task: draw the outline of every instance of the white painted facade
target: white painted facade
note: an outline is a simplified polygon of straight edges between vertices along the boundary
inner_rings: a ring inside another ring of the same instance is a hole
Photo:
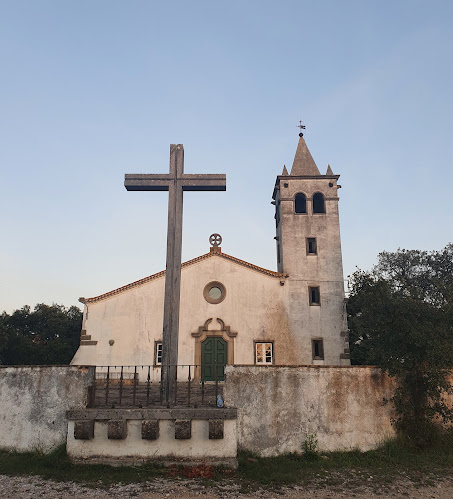
[[[349,364],[338,214],[337,177],[332,174],[321,176],[301,136],[294,162],[292,173],[277,177],[277,183],[274,194],[279,220],[277,228],[277,241],[280,248],[279,272],[266,270],[222,253],[219,248],[212,248],[211,252],[182,265],[178,358],[178,364],[201,364],[201,343],[207,336],[223,337],[228,345],[228,364],[256,364],[256,342],[264,342],[272,345],[272,365]],[[163,309],[165,273],[162,272],[95,298],[83,299],[85,305],[81,344],[71,364],[78,365],[115,366],[152,365],[156,363],[156,342],[162,342]],[[212,282],[220,283],[224,289],[224,299],[218,303],[210,303],[206,298],[206,286]],[[326,214],[311,213],[311,197],[313,192],[321,192],[325,195]],[[308,212],[303,214],[294,214],[294,197],[299,191],[306,194]],[[319,286],[321,301],[320,305],[310,305],[309,286]],[[306,255],[306,237],[317,237],[317,255]],[[323,358],[314,358],[313,339],[323,342]],[[152,368],[151,379],[160,379],[160,368]]]

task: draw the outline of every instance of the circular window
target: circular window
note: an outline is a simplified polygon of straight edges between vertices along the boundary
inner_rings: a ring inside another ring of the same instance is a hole
[[[222,302],[226,295],[226,291],[224,285],[217,281],[213,281],[206,285],[203,292],[205,300],[212,304],[216,304]]]

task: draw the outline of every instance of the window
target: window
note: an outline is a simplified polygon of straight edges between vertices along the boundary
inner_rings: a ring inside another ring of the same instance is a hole
[[[313,213],[325,213],[325,205],[324,198],[323,194],[318,192],[313,195]]]
[[[154,364],[157,365],[162,365],[162,342],[155,342],[155,357]]]
[[[324,360],[324,356],[323,341],[322,339],[313,339],[312,342],[312,350],[313,360]]]
[[[307,213],[306,206],[306,196],[302,193],[298,193],[295,197],[295,213]]]
[[[255,342],[255,363],[258,365],[273,365],[273,342]]]
[[[320,305],[320,288],[318,287],[309,287],[309,304],[312,305]]]
[[[317,243],[316,238],[307,238],[307,255],[317,255]]]
[[[222,283],[216,281],[212,281],[205,286],[203,293],[204,297],[209,303],[213,304],[217,304],[221,302],[225,299],[226,293],[226,289]]]

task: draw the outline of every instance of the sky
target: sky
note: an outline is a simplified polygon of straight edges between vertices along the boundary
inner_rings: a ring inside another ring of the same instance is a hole
[[[453,2],[408,0],[317,0],[168,1],[134,0],[0,0],[0,313],[39,303],[78,305],[78,298],[95,296],[165,269],[167,192],[127,192],[123,185],[125,173],[168,173],[170,143],[184,144],[186,173],[226,173],[227,192],[187,192],[184,198],[183,262],[209,251],[209,234],[222,234],[222,251],[265,268],[276,269],[274,210],[270,203],[275,179],[284,165],[291,167],[297,145],[300,119],[306,126],[304,138],[322,174],[330,163],[334,174],[340,174],[340,222],[345,277],[358,268],[371,269],[379,252],[400,248],[438,250],[453,240],[452,154],[453,150]]]

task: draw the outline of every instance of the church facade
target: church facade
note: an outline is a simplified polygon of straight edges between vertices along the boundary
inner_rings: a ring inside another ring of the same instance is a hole
[[[182,264],[178,356],[178,365],[193,366],[193,376],[207,380],[223,379],[223,367],[228,364],[255,365],[349,365],[349,355],[338,210],[338,175],[334,175],[329,166],[325,175],[321,175],[301,134],[290,174],[285,167],[282,174],[277,177],[273,193],[275,213],[277,253],[277,271],[267,270],[222,252],[219,235],[212,235],[210,239],[212,245],[209,252]],[[165,271],[158,273],[96,297],[79,299],[84,305],[81,343],[72,361],[73,365],[119,366],[153,366],[152,377],[159,380],[162,357],[162,342]]]

